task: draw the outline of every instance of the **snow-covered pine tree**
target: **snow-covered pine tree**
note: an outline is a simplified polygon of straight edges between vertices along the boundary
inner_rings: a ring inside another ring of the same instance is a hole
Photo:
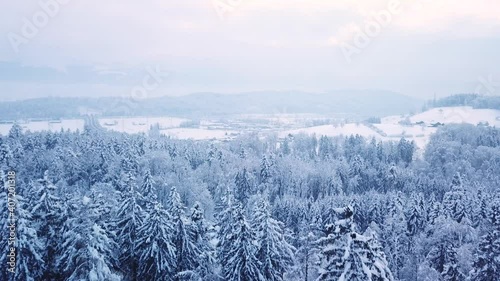
[[[247,157],[247,153],[244,146],[242,145],[240,145],[239,158],[242,159],[246,159]]]
[[[113,281],[119,281],[123,279],[115,270],[118,264],[118,245],[112,238],[113,235],[98,224],[102,210],[99,205],[92,202],[91,198],[84,196],[74,217],[70,218],[66,223],[66,230],[63,235],[63,239],[60,248],[60,253],[55,268],[64,272],[64,280],[73,281],[81,280],[96,281],[106,280]]]
[[[260,170],[260,182],[261,184],[265,184],[268,183],[271,177],[270,164],[265,155],[264,154],[261,161]]]
[[[380,224],[383,222],[382,209],[380,202],[381,201],[376,199],[371,202],[370,208],[368,212],[368,216],[370,221],[370,223],[373,222]]]
[[[0,170],[0,208],[1,212],[0,223],[1,230],[0,245],[0,261],[5,267],[0,273],[0,280],[24,280],[31,281],[40,280],[44,272],[45,267],[45,263],[42,257],[44,249],[43,241],[38,238],[36,231],[33,227],[33,219],[26,200],[22,196],[18,194],[14,197],[7,195],[7,179],[3,170]],[[7,270],[11,267],[10,260],[10,248],[15,248],[15,257],[14,272]],[[11,236],[9,226],[15,224],[16,240],[10,240]],[[10,217],[10,211],[14,211],[14,217]],[[13,209],[8,209],[10,205]]]
[[[464,245],[475,242],[476,232],[469,224],[460,223],[449,217],[440,216],[436,219],[435,224],[430,226],[426,234],[426,239],[425,243],[428,249],[424,255],[426,256],[424,263],[435,269],[441,276],[445,280],[465,280],[465,273],[468,267],[464,264],[472,261],[460,261],[459,251],[463,256],[473,255],[464,251]]]
[[[471,204],[472,209],[471,220],[474,227],[482,227],[483,223],[487,222],[487,216],[489,196],[489,192],[486,192],[485,187],[479,187],[476,192],[473,196]]]
[[[160,203],[155,202],[153,208],[147,210],[147,216],[142,226],[139,228],[137,244],[137,250],[140,257],[139,262],[139,276],[147,280],[169,281],[173,279],[176,264],[175,263],[176,254],[175,253],[175,247],[172,241],[173,226],[169,215]]]
[[[403,205],[398,196],[391,199],[389,203],[388,213],[385,219],[382,236],[388,261],[394,267],[394,276],[399,279],[399,269],[403,268],[405,264],[405,261],[409,246],[408,229],[408,225],[403,210]]]
[[[157,191],[155,187],[155,183],[151,173],[148,169],[145,173],[142,185],[141,184],[141,188],[142,196],[147,200],[149,197],[152,201],[157,200]]]
[[[354,224],[352,220],[354,216],[354,211],[350,205],[342,210],[338,210],[340,219],[333,224],[327,226],[327,237],[319,240],[318,244],[322,246],[321,255],[322,262],[320,268],[320,275],[318,280],[323,280],[334,281],[340,280],[367,281],[365,280],[389,281],[393,280],[392,274],[388,267],[384,252],[374,235],[363,235],[359,234],[354,231]]]
[[[231,191],[229,189],[225,195],[222,199],[221,205],[222,209],[217,216],[217,237],[216,254],[219,265],[226,265],[231,257],[229,254],[232,246],[233,237],[236,218],[235,217],[235,210],[237,205]]]
[[[285,240],[285,228],[283,223],[272,218],[269,209],[269,204],[267,200],[261,199],[257,204],[254,213],[254,217],[252,223],[252,227],[256,233],[256,239],[258,247],[256,255],[261,265],[261,271],[266,280],[271,281],[282,281],[284,274],[294,261],[294,254],[295,248]]]
[[[500,199],[496,199],[491,204],[488,212],[487,213],[487,217],[489,224],[486,234],[482,237],[476,253],[472,271],[470,274],[470,280],[479,281],[489,281],[500,280]]]
[[[0,169],[4,169],[8,167],[10,167],[13,156],[10,146],[5,142],[2,142],[0,146]]]
[[[436,221],[438,217],[442,215],[442,207],[440,202],[436,200],[434,195],[433,194],[430,198],[429,203],[428,202],[429,209],[427,215],[427,224],[433,225]]]
[[[9,139],[19,140],[23,135],[23,130],[21,126],[16,121],[11,127],[8,134]]]
[[[347,236],[354,228],[352,219],[354,214],[352,208],[349,206],[344,209],[338,210],[339,214],[342,218],[331,224],[326,224],[324,237],[320,238],[316,243],[320,249],[320,258],[321,262],[319,268],[319,275],[318,280],[325,281],[332,280],[339,280],[344,270],[344,256],[347,245]]]
[[[204,216],[204,212],[199,202],[195,202],[191,210],[191,214],[190,216],[192,232],[196,246],[200,250],[200,254],[198,258],[198,267],[196,270],[196,274],[199,276],[204,276],[209,280],[215,279],[215,267],[216,263],[215,256],[215,249],[211,241],[213,237],[213,228],[211,232],[210,228]]]
[[[138,157],[137,153],[135,148],[133,148],[133,144],[127,144],[128,148],[124,150],[121,160],[120,164],[123,171],[132,173],[133,174],[137,174],[139,168]]]
[[[298,273],[302,278],[301,280],[309,281],[310,280],[315,280],[316,274],[317,274],[316,265],[318,261],[318,250],[315,242],[319,239],[312,231],[310,231],[299,239],[300,246],[298,248],[295,255],[296,267],[290,274],[297,274],[293,271],[298,271]]]
[[[175,280],[180,280],[179,276],[185,275],[188,273],[193,273],[199,267],[198,259],[202,252],[197,247],[192,227],[188,223],[184,213],[185,207],[181,201],[180,196],[175,187],[172,187],[169,196],[169,214],[170,212],[173,228],[172,241],[175,247],[175,263],[176,267],[174,275],[176,275]]]
[[[117,230],[116,235],[118,243],[120,247],[120,255],[119,259],[121,263],[122,271],[127,272],[125,280],[136,280],[137,276],[138,264],[139,259],[136,245],[137,243],[139,229],[143,222],[145,214],[138,201],[139,201],[141,197],[137,190],[135,185],[131,184],[128,191],[123,194],[123,200],[116,213],[117,218],[115,223]]]
[[[235,178],[235,186],[234,197],[241,203],[245,206],[250,196],[252,191],[252,187],[250,182],[249,175],[246,168],[245,168],[240,172],[238,172]]]
[[[425,215],[425,211],[423,207],[423,202],[422,204],[423,199],[420,194],[412,194],[409,207],[407,207],[408,212],[406,216],[407,217],[408,235],[413,236],[423,230],[426,216]]]
[[[127,172],[122,172],[115,178],[113,183],[116,190],[120,192],[125,193],[129,191],[131,185],[137,186],[137,180],[133,173],[134,172],[129,171]]]
[[[261,273],[260,265],[261,265],[255,255],[257,249],[255,241],[255,235],[245,217],[240,204],[234,210],[235,221],[234,222],[233,232],[230,237],[226,242],[230,243],[227,259],[227,263],[222,263],[222,272],[224,280],[241,281],[265,281],[266,279]]]
[[[32,227],[33,225],[32,216],[31,212],[27,209],[28,205],[25,199],[19,195],[16,195],[17,202],[15,211],[17,216],[16,221],[17,239],[15,244],[17,255],[17,262],[15,275],[13,280],[20,280],[33,281],[40,280],[45,270],[45,263],[43,259],[43,254],[45,247],[42,240],[38,238],[36,230]]]
[[[448,241],[442,241],[444,242],[434,247],[428,254],[427,259],[430,263],[442,276],[443,280],[450,281],[458,281],[465,280],[465,276],[459,272],[458,267],[457,253],[452,242]]]
[[[8,159],[8,167],[12,168],[18,171],[18,167],[23,166],[22,159],[25,155],[25,150],[21,142],[24,136],[22,127],[19,124],[15,123],[9,131],[8,138],[4,139],[10,149],[10,154],[8,154],[9,158]]]
[[[343,258],[343,272],[338,280],[361,281],[392,281],[393,279],[392,274],[388,268],[388,265],[381,247],[376,240],[374,236],[368,236],[361,235],[355,232],[352,232],[347,235],[347,246]]]
[[[8,196],[7,192],[6,179],[4,171],[0,168],[0,234],[1,232],[0,241],[0,252],[1,250],[0,259],[0,264],[7,265],[8,260],[6,259],[6,255],[9,251],[9,247],[8,243],[10,234],[8,233],[9,215],[9,211],[7,201]],[[5,269],[0,271],[0,280],[8,280],[9,272]]]
[[[332,144],[330,140],[327,136],[321,136],[319,142],[318,150],[318,154],[322,160],[328,160],[331,156]]]
[[[33,226],[36,230],[39,239],[43,241],[45,248],[42,255],[46,265],[43,280],[58,279],[59,273],[55,266],[57,249],[62,239],[62,228],[67,218],[67,213],[66,208],[63,202],[56,194],[56,187],[49,178],[48,172],[46,170],[43,178],[38,180],[36,184],[29,184],[34,192],[30,196],[29,203],[32,207],[31,211],[33,220]]]
[[[466,207],[467,197],[465,191],[463,187],[462,179],[459,173],[456,173],[453,178],[450,191],[446,192],[443,198],[443,210],[445,215],[455,220],[460,223],[464,218],[469,217],[467,211]]]
[[[379,242],[377,233],[372,229],[368,228],[363,235],[363,236],[367,238],[366,242],[367,242],[366,246],[368,247],[369,251],[367,257],[371,273],[371,280],[376,281],[386,281],[394,279],[385,255],[383,248]]]

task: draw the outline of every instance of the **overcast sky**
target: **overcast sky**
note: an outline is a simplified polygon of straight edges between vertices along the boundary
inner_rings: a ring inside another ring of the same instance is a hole
[[[201,91],[224,92],[237,92],[259,90],[301,90],[318,92],[341,89],[384,89],[426,99],[435,93],[440,96],[489,88],[482,86],[488,80],[491,88],[500,85],[500,39],[500,1],[492,0],[267,0],[58,0],[35,1],[1,1],[0,6],[0,96],[4,99],[26,98],[44,96],[82,96],[127,95],[147,80],[147,96],[178,95]],[[157,80],[151,77],[150,71],[161,72]]]

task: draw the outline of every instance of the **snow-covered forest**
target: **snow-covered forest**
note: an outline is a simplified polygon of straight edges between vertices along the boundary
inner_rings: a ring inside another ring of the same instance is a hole
[[[500,129],[469,125],[448,125],[441,128],[432,137],[423,154],[417,156],[415,144],[402,138],[399,142],[381,142],[356,136],[330,138],[291,134],[283,140],[272,136],[263,139],[251,134],[226,142],[176,140],[166,137],[140,134],[132,135],[107,131],[95,126],[87,126],[83,132],[22,132],[22,128],[15,124],[8,135],[0,139],[0,182],[5,187],[10,170],[16,173],[17,262],[15,275],[2,269],[0,280],[208,280],[270,281],[327,280],[456,280],[500,280]],[[3,188],[0,198],[2,234],[0,238],[2,265],[7,264],[9,249],[7,189]]]

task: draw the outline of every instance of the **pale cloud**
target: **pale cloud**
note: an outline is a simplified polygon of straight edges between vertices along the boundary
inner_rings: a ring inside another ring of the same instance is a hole
[[[40,64],[52,64],[59,69],[63,63],[138,63],[151,60],[168,60],[168,56],[185,56],[209,58],[231,52],[233,47],[239,43],[272,47],[301,46],[313,48],[323,45],[335,45],[352,37],[374,13],[387,8],[390,1],[399,1],[402,6],[402,13],[395,17],[390,27],[404,32],[427,33],[442,32],[452,28],[456,24],[466,21],[471,28],[464,36],[476,37],[480,34],[486,36],[498,29],[483,27],[500,24],[500,2],[488,0],[470,1],[430,0],[336,0],[240,0],[225,22],[218,19],[212,1],[192,0],[179,1],[167,0],[134,1],[130,0],[87,1],[69,0],[59,13],[40,31],[40,35],[20,47],[21,54],[14,54],[7,39],[0,44],[1,60],[19,59],[27,63]],[[8,1],[0,4],[0,17],[5,20],[0,29],[3,34],[10,32],[20,33],[24,17],[29,19],[39,8],[38,2]],[[38,57],[40,53],[47,53],[46,59]],[[472,32],[477,25],[479,30]]]
[[[353,22],[348,24],[340,26],[336,34],[328,39],[327,45],[332,46],[338,46],[342,45],[342,44],[352,40],[355,35],[360,32],[361,32],[361,26]]]
[[[228,87],[232,89],[271,88],[309,88],[322,89],[361,86],[365,88],[373,87],[404,91],[409,82],[430,80],[437,76],[455,89],[460,89],[461,81],[492,73],[499,62],[499,55],[492,51],[500,38],[500,1],[486,0],[400,0],[401,10],[370,44],[352,65],[347,65],[339,49],[343,42],[349,42],[377,12],[386,9],[392,0],[143,0],[64,0],[68,1],[36,36],[20,46],[18,53],[14,52],[8,38],[8,33],[21,33],[24,18],[31,19],[40,8],[39,1],[3,1],[0,5],[0,36],[0,62],[14,62],[26,66],[49,67],[65,74],[71,66],[87,66],[104,76],[125,77],[117,73],[126,73],[133,67],[138,73],[148,65],[162,64],[178,76],[176,87],[215,90]],[[237,4],[222,21],[218,16],[213,1]],[[440,69],[461,60],[467,67],[455,64],[453,74]],[[476,54],[473,59],[465,55],[470,52]],[[57,0],[39,0],[44,2]]]

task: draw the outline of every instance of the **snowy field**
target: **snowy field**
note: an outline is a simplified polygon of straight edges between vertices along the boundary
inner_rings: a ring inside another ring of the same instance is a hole
[[[374,126],[382,131],[385,135],[381,134],[377,131],[363,124],[346,124],[342,126],[328,125],[318,126],[294,130],[284,131],[279,134],[280,137],[284,137],[289,134],[293,134],[302,133],[310,135],[325,136],[348,136],[353,134],[362,136],[366,138],[374,138],[378,140],[389,141],[398,141],[403,137],[409,140],[413,140],[419,148],[424,148],[427,143],[428,143],[430,135],[438,129],[418,126],[407,127],[396,124],[376,124]]]
[[[450,124],[451,123],[467,123],[475,125],[482,123],[486,123],[491,126],[500,127],[500,111],[487,109],[474,109],[471,107],[445,107],[441,108],[436,108],[411,116],[389,116],[381,119],[381,124],[374,124],[375,130],[363,124],[327,125],[284,131],[279,134],[283,137],[289,134],[303,133],[320,136],[335,136],[356,134],[369,138],[374,137],[380,140],[390,140],[397,141],[403,137],[409,140],[413,140],[419,148],[424,148],[428,142],[432,134],[436,132],[437,128],[429,126],[436,123]],[[408,117],[412,125],[402,125],[398,123],[403,121]],[[422,124],[415,124],[418,122],[425,122]]]
[[[220,140],[229,139],[239,132],[234,131],[222,130],[214,130],[194,128],[173,128],[175,129],[161,130],[160,132],[165,135],[180,139],[206,140],[215,139]]]
[[[429,124],[438,122],[446,124],[455,123],[468,123],[476,125],[481,122],[488,122],[490,126],[500,127],[500,111],[491,109],[476,109],[466,106],[462,107],[450,107],[434,108],[429,110],[412,116],[408,116],[412,123],[422,122]],[[389,116],[382,118],[382,124],[398,124],[398,122],[403,121],[407,116]]]
[[[257,131],[264,132],[259,123],[251,125],[251,120],[271,120],[271,127],[264,131],[268,132],[277,132],[280,137],[301,133],[320,136],[347,136],[353,134],[357,134],[367,138],[374,137],[379,140],[390,140],[397,141],[403,137],[414,141],[419,148],[424,148],[430,137],[437,129],[431,125],[437,123],[447,124],[452,123],[488,124],[492,126],[500,127],[500,110],[474,109],[470,107],[445,107],[436,108],[411,116],[388,116],[381,119],[381,123],[372,125],[359,123],[313,126],[306,126],[304,122],[316,120],[327,120],[332,116],[321,116],[313,114],[301,114],[295,115],[291,114],[263,115],[244,115],[238,116],[237,120],[247,120],[246,123],[240,121],[232,123],[230,121],[200,120],[198,128],[181,128],[182,123],[191,120],[174,117],[146,117],[124,118],[105,118],[99,119],[100,125],[106,129],[129,133],[147,133],[151,126],[158,124],[161,133],[179,139],[208,140],[208,139],[227,140],[247,131]],[[71,119],[58,122],[41,121],[20,123],[25,131],[37,131],[84,130],[84,119]],[[6,135],[13,124],[0,124],[0,134]],[[399,122],[408,121],[413,125],[403,125]],[[296,128],[284,129],[284,124],[289,125]]]
[[[176,128],[180,126],[184,122],[188,121],[188,119],[177,118],[173,117],[139,117],[135,118],[108,118],[98,119],[101,126],[107,129],[128,133],[147,133],[152,126],[158,124],[161,130]]]
[[[280,133],[280,137],[284,137],[289,134],[294,134],[303,133],[311,135],[315,134],[319,136],[336,136],[356,134],[360,135],[364,137],[378,137],[379,135],[375,133],[372,129],[362,124],[345,124],[343,125],[327,125],[317,126],[299,129],[284,131]]]
[[[74,131],[79,130],[83,130],[84,126],[84,119],[67,119],[69,120],[53,121],[52,122],[46,121],[24,122],[19,123],[25,132],[26,131],[36,132],[39,131],[50,131],[54,132],[62,130],[60,129]],[[13,124],[0,124],[0,135],[7,135],[9,131]]]
[[[136,117],[134,118],[105,118],[99,119],[100,125],[106,129],[129,133],[146,133],[150,128],[153,125],[159,124],[161,130],[165,130],[173,128],[177,128],[184,122],[189,120],[185,119],[173,117]],[[83,119],[72,119],[57,121],[42,121],[20,122],[20,124],[24,130],[33,132],[40,131],[60,131],[61,129],[66,130],[74,131],[78,130],[83,131],[85,120]],[[0,135],[7,135],[12,125],[12,124],[0,124]]]

